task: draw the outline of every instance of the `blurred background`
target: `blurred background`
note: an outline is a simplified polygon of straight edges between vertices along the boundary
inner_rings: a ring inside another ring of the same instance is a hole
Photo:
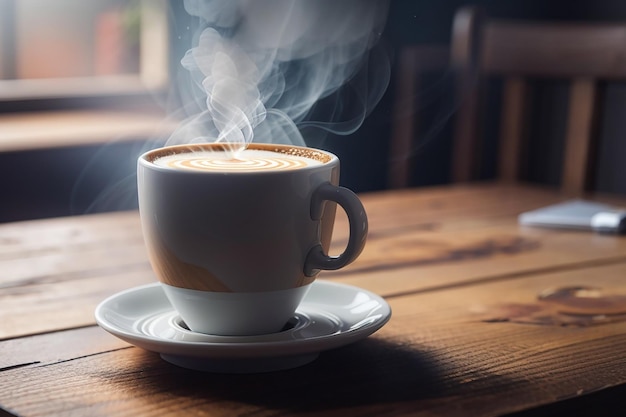
[[[162,143],[177,122],[184,100],[185,71],[180,67],[180,59],[191,46],[196,22],[186,13],[180,0],[54,0],[0,0],[0,222],[130,209],[136,208],[135,161],[142,151]],[[562,2],[517,0],[436,1],[428,0],[391,0],[385,31],[377,48],[381,56],[387,56],[391,64],[391,83],[382,99],[357,132],[347,136],[325,135],[308,144],[335,152],[342,159],[342,184],[360,193],[389,188],[389,174],[400,157],[412,160],[408,186],[417,187],[448,183],[455,112],[459,98],[454,95],[454,76],[447,63],[454,12],[464,5],[480,5],[490,17],[560,21],[626,21],[626,2],[615,0]],[[527,172],[527,180],[552,185],[559,181],[563,128],[558,121],[564,119],[568,85],[557,80],[537,82],[538,92],[533,97],[533,131],[530,152],[534,154],[532,169]],[[614,81],[605,89],[595,188],[601,192],[626,193],[626,172],[618,167],[626,153],[625,127],[626,85]],[[397,98],[402,49],[422,47],[430,58],[415,75],[420,87],[413,93],[419,105],[408,112]],[[410,151],[400,156],[390,154],[389,147],[394,125],[419,116],[418,128],[413,134]],[[485,130],[485,153],[479,179],[492,179],[495,174],[495,122]],[[496,110],[500,105],[495,100],[488,105]],[[494,80],[494,98],[500,85]]]

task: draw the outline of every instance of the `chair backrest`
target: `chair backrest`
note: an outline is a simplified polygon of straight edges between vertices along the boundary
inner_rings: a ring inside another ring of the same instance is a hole
[[[592,177],[597,120],[599,80],[626,79],[626,24],[610,24],[534,22],[488,19],[476,8],[468,7],[459,10],[454,18],[451,49],[451,64],[457,74],[457,84],[460,105],[456,119],[451,173],[453,181],[468,181],[476,178],[481,151],[481,91],[487,76],[503,77],[503,92],[500,121],[498,164],[498,175],[502,180],[519,180],[520,166],[527,132],[529,78],[556,78],[569,80],[569,94],[561,179],[561,189],[568,194],[581,194],[589,187]]]

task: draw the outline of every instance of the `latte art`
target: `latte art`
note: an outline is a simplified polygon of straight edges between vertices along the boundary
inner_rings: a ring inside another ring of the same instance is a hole
[[[231,155],[224,152],[204,152],[182,153],[160,157],[154,161],[156,165],[169,168],[183,170],[234,172],[273,170],[273,171],[284,170],[297,169],[321,164],[321,162],[311,158],[268,151],[258,150],[246,150],[238,154],[234,159]]]

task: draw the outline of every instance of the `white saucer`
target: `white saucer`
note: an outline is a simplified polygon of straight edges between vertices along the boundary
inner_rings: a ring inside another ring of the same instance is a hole
[[[378,295],[356,287],[317,279],[313,284],[286,329],[277,333],[252,336],[220,336],[197,333],[188,330],[166,297],[159,283],[134,288],[116,294],[101,302],[94,312],[98,324],[108,332],[136,346],[159,353],[164,360],[182,367],[204,371],[238,373],[263,372],[293,368],[311,362],[323,351],[346,345],[367,337],[382,327],[390,318],[391,310],[387,302]]]

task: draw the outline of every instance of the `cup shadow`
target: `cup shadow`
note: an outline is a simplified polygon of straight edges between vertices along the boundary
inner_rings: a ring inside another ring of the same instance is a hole
[[[389,403],[406,402],[446,403],[448,398],[460,394],[470,388],[450,377],[440,360],[427,351],[421,351],[407,345],[374,338],[370,338],[342,348],[322,353],[318,359],[302,367],[284,371],[254,374],[218,374],[193,371],[177,367],[160,359],[157,354],[142,351],[137,357],[142,376],[142,385],[147,390],[146,395],[156,392],[167,392],[171,396],[183,399],[193,398],[196,405],[211,405],[221,401],[242,403],[267,409],[282,410],[286,412],[321,412],[329,410]],[[115,375],[109,375],[109,381],[115,383]],[[129,382],[126,378],[119,383]]]

